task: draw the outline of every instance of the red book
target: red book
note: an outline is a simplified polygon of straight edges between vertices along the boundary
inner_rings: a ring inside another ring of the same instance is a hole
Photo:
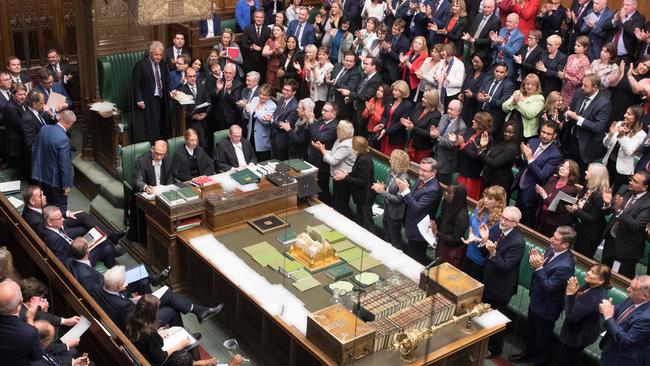
[[[238,58],[239,56],[239,48],[235,47],[227,47],[226,51],[228,56],[233,59]],[[233,61],[227,60],[227,62],[231,62]]]

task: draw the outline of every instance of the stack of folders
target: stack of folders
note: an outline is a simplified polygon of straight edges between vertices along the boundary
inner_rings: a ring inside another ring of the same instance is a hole
[[[456,305],[450,300],[440,293],[437,293],[432,296],[426,298],[413,305],[425,318],[427,321],[424,326],[429,326],[441,324],[452,318],[455,313]]]
[[[180,220],[177,225],[176,230],[177,231],[181,231],[190,229],[199,226],[201,223],[201,216],[196,216],[194,217],[188,218]]]
[[[395,336],[399,331],[397,325],[393,323],[390,319],[386,318],[366,323],[376,331],[374,345],[374,352],[384,349],[388,348],[392,343]]]
[[[166,191],[159,195],[161,201],[171,207],[176,206],[182,204],[186,202],[185,198],[179,194],[177,190],[173,190],[171,191]]]
[[[361,308],[368,314],[370,318],[376,320],[385,318],[425,298],[426,293],[417,287],[415,283],[411,281],[402,281],[401,283],[392,285],[373,291],[366,295],[365,300],[361,303]]]

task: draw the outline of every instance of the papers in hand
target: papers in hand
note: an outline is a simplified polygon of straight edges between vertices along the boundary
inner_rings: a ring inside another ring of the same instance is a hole
[[[205,102],[203,103],[195,106],[195,107],[192,113],[193,114],[202,113],[207,112],[207,108],[212,104],[209,102]]]
[[[9,201],[17,210],[21,208],[24,204],[24,202],[12,196],[8,196],[10,197],[7,197]]]
[[[417,225],[419,232],[429,245],[433,245],[435,240],[435,237],[432,232],[430,227],[431,223],[430,224],[431,219],[430,219],[429,215],[426,215]]]
[[[47,105],[48,109],[56,109],[60,106],[66,103],[67,103],[66,98],[65,96],[59,93],[53,92],[51,92],[48,97],[46,105]]]
[[[563,205],[576,203],[578,199],[575,197],[569,195],[564,192],[560,191],[558,191],[558,192],[551,202],[548,208],[548,210],[552,212],[556,212],[558,205],[562,201],[564,202]]]
[[[169,288],[168,286],[164,286],[162,287],[151,294],[161,299],[164,294],[169,290]]]
[[[162,350],[167,351],[172,348],[189,338],[191,342],[186,348],[191,348],[199,343],[187,330],[182,327],[175,326],[168,328],[164,329],[162,328],[158,330],[159,335],[163,338],[163,345]]]
[[[189,95],[180,91],[176,90],[171,94],[172,98],[176,100],[179,104],[184,105],[190,105],[195,103],[194,99],[192,95]]]
[[[66,343],[72,340],[76,339],[80,339],[81,337],[90,326],[91,324],[89,320],[82,315],[79,322],[66,333],[60,339],[62,343]]]
[[[88,231],[85,236],[84,234],[84,240],[85,238],[88,242],[88,249],[89,251],[106,240],[107,236],[102,230],[97,227],[96,227]]]
[[[104,112],[113,112],[115,105],[114,103],[108,102],[97,102],[90,105],[90,109],[91,111]]]
[[[132,268],[127,271],[126,272],[125,282],[127,285],[148,277],[149,275],[143,263],[139,265]]]
[[[591,12],[583,18],[583,21],[586,23],[596,23],[600,17],[601,16],[597,15],[593,12]]]

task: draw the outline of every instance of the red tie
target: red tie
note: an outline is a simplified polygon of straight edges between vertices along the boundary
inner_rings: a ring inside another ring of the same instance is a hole
[[[423,188],[425,184],[425,182],[423,181],[419,181],[418,185],[416,186],[416,190],[419,190]]]
[[[512,32],[508,31],[503,39],[503,42],[501,48],[498,53],[498,58],[499,60],[503,60],[503,53],[502,48],[507,45],[510,35],[510,33]]]
[[[617,324],[621,324],[635,309],[637,307],[633,304],[627,308],[617,319]]]

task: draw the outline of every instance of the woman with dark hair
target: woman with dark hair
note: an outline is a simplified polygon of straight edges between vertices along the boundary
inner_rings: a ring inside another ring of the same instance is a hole
[[[567,8],[561,5],[561,0],[550,0],[541,6],[537,15],[536,22],[538,29],[542,30],[542,38],[541,43],[545,43],[545,40],[552,35],[560,35],[563,23],[569,19],[567,16]]]
[[[463,135],[450,135],[450,140],[455,139],[460,151],[459,172],[457,180],[458,184],[464,184],[467,188],[467,195],[476,200],[480,199],[482,182],[481,177],[481,172],[483,169],[483,163],[479,156],[481,140],[487,140],[487,148],[492,144],[491,132],[493,120],[491,115],[487,112],[478,112],[472,121],[471,127],[467,129]]]
[[[601,89],[606,89],[617,82],[619,79],[620,73],[618,65],[615,64],[617,53],[616,46],[612,43],[608,43],[604,45],[600,51],[600,55],[599,59],[595,59],[591,64],[587,74],[594,74],[599,76],[601,80]]]
[[[266,82],[272,89],[274,95],[281,90],[281,86],[279,80],[278,73],[282,60],[282,56],[286,46],[284,29],[280,26],[275,25],[272,29],[271,35],[266,42],[262,50],[262,56],[267,58]]]
[[[400,121],[410,133],[410,136],[407,148],[411,160],[418,164],[424,157],[431,156],[431,152],[433,147],[433,141],[430,135],[430,130],[431,126],[437,126],[440,120],[442,115],[439,109],[439,96],[437,90],[433,89],[424,92],[421,103],[417,104],[415,108],[409,117],[402,118]]]
[[[379,134],[375,132],[375,127],[381,123],[385,103],[391,92],[391,88],[386,84],[381,84],[377,89],[375,95],[369,101],[365,102],[365,108],[362,114],[362,117],[366,123],[366,127],[370,140],[371,148],[379,149],[380,142],[377,138]]]
[[[607,167],[609,173],[610,183],[613,192],[617,192],[621,185],[626,184],[634,173],[636,152],[644,142],[646,138],[646,133],[643,129],[642,119],[643,115],[643,110],[641,106],[636,105],[628,108],[624,116],[622,121],[612,123],[608,132],[603,139],[603,143],[607,150],[603,160]]]
[[[286,80],[292,79],[298,82],[300,80],[299,76],[299,72],[302,67],[303,53],[298,48],[298,39],[292,35],[287,37],[285,50],[281,58],[280,68],[277,72],[277,74],[280,79],[280,85],[283,85]],[[294,66],[297,61],[299,67],[297,68]]]
[[[570,226],[573,221],[573,217],[571,215],[561,203],[557,205],[556,211],[550,211],[549,206],[559,191],[571,196],[577,196],[577,190],[576,183],[580,176],[580,170],[578,164],[574,161],[569,159],[563,161],[558,168],[557,174],[550,178],[544,186],[536,185],[535,190],[542,199],[541,206],[538,211],[538,218],[535,230],[548,237],[552,237],[556,229],[560,226]]]
[[[612,109],[610,119],[616,121],[622,119],[628,107],[632,105],[642,104],[642,95],[633,89],[632,83],[637,83],[646,78],[650,77],[650,59],[643,59],[634,68],[634,64],[630,64],[628,72],[626,74],[626,63],[622,60],[619,65],[619,78],[614,84],[610,84],[610,90],[611,96],[610,100]]]
[[[433,22],[434,28],[438,33],[446,35],[445,43],[452,43],[455,45],[457,53],[462,60],[465,56],[464,51],[464,42],[462,39],[463,33],[467,32],[468,22],[465,0],[453,0],[451,3],[451,17],[446,27],[442,29],[437,29],[437,26]]]
[[[323,37],[322,45],[330,48],[329,59],[332,64],[342,63],[344,58],[344,54],[352,48],[354,37],[350,29],[351,25],[350,20],[346,15],[343,15],[338,22],[338,27],[332,27],[328,30]]]
[[[352,150],[356,157],[355,161],[349,174],[343,170],[337,170],[333,177],[334,181],[344,181],[348,183],[353,201],[356,206],[355,222],[362,227],[373,233],[375,232],[372,216],[372,204],[376,195],[371,189],[374,179],[374,164],[370,155],[368,142],[364,137],[356,136],[352,140]]]
[[[483,170],[481,174],[484,187],[497,186],[502,186],[508,193],[514,180],[512,169],[514,162],[520,154],[520,149],[519,144],[520,140],[518,127],[518,123],[514,121],[509,121],[504,125],[502,140],[498,142],[490,147],[489,139],[483,138],[479,139],[479,148],[478,157],[483,163]]]
[[[590,65],[588,55],[590,40],[587,36],[580,36],[575,39],[574,53],[568,56],[564,70],[559,72],[558,75],[564,82],[561,92],[563,99],[568,101],[572,100],[574,93],[582,84],[582,80],[589,69]]]
[[[566,365],[580,366],[583,349],[597,340],[600,332],[600,319],[599,304],[606,298],[610,284],[611,272],[609,267],[603,264],[594,264],[585,275],[585,284],[580,286],[577,278],[573,276],[567,281],[566,294],[564,303],[565,319],[560,332],[560,339],[565,347]]]
[[[443,203],[440,215],[435,221],[431,220],[431,229],[433,233],[437,238],[436,256],[441,258],[443,262],[447,262],[457,268],[461,268],[461,264],[464,258],[466,248],[461,239],[462,239],[469,226],[469,222],[467,204],[467,192],[463,184],[449,186],[444,190],[443,199]]]
[[[492,62],[486,54],[474,52],[470,57],[468,61],[471,62],[472,68],[466,67],[466,73],[463,85],[459,96],[459,100],[463,101],[463,107],[461,116],[464,121],[471,121],[479,108],[479,104],[474,96],[479,92],[479,89],[485,78],[489,76],[486,70]]]

